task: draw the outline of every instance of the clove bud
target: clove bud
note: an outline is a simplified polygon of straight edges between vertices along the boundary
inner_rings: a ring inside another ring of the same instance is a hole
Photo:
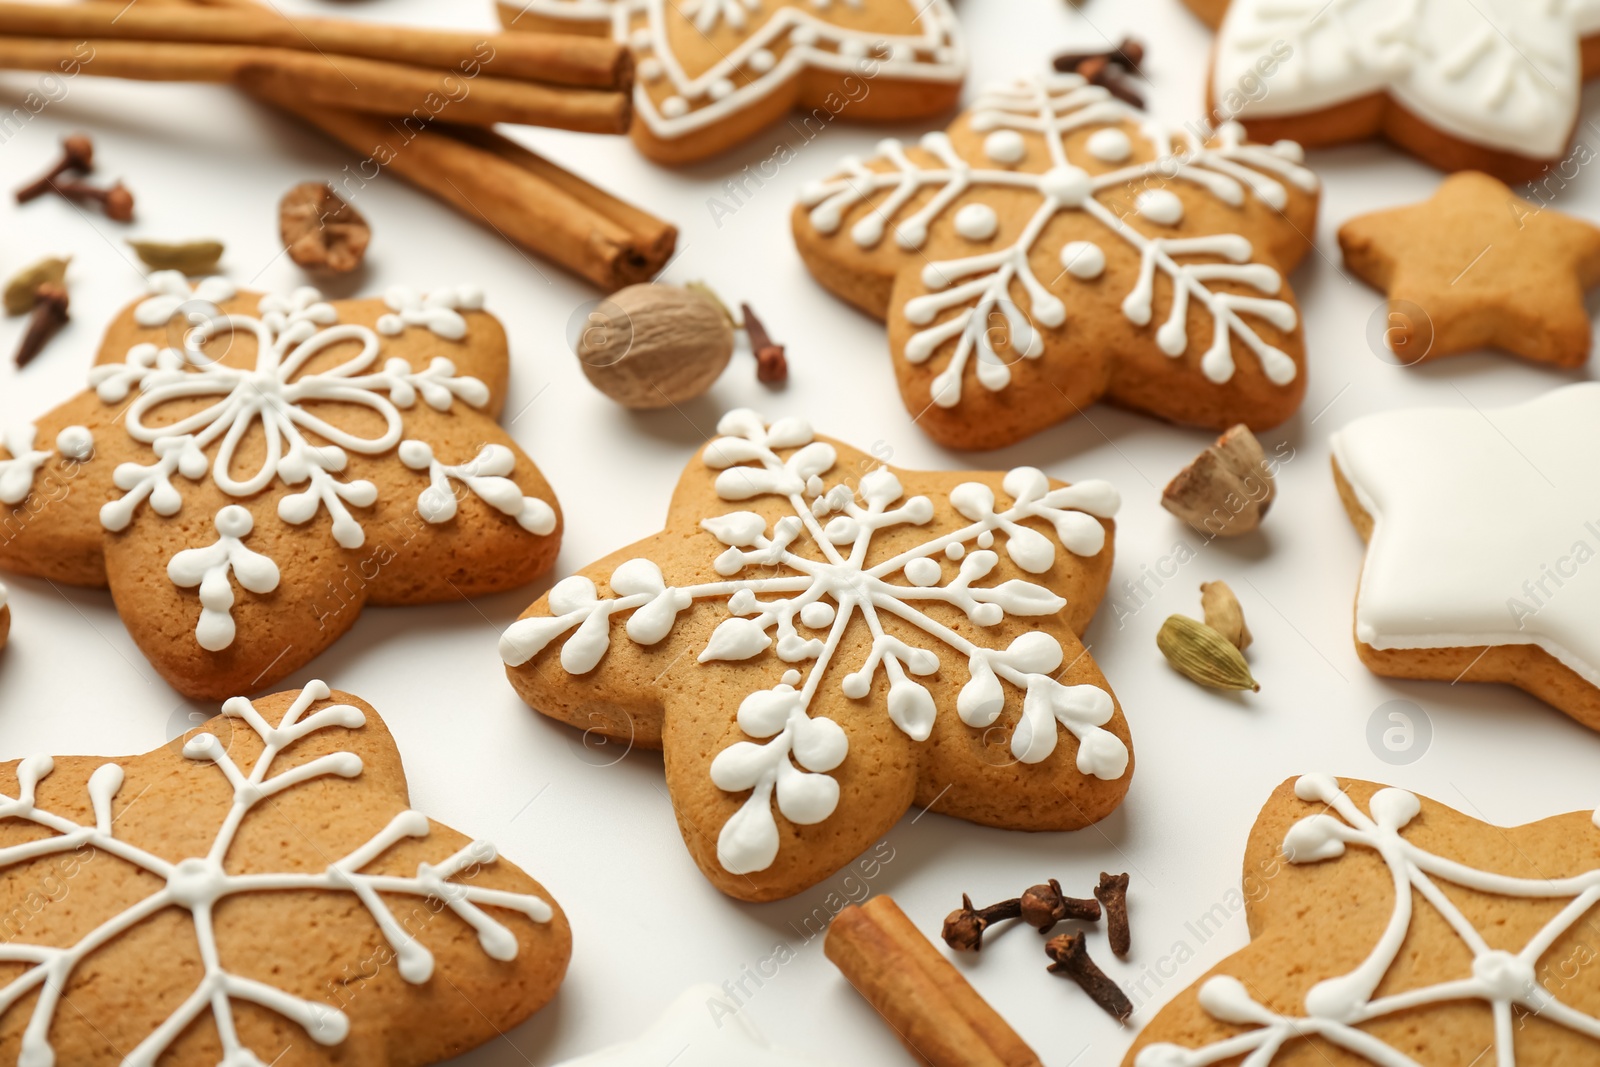
[[[963,894],[961,908],[948,914],[943,924],[942,937],[949,947],[958,951],[980,951],[983,933],[991,923],[1017,918],[1021,913],[1021,901],[1017,898],[1008,899],[982,909],[973,908],[969,895]]]
[[[747,302],[741,306],[744,323],[757,364],[757,379],[764,384],[778,384],[786,381],[788,372],[784,346],[774,343],[762,323]]]
[[[120,181],[109,188],[101,188],[82,182],[51,182],[51,188],[65,198],[75,201],[91,201],[99,203],[108,219],[120,222],[132,222],[134,215],[134,199],[132,194]]]
[[[1027,890],[1020,899],[1020,909],[1023,920],[1043,933],[1047,933],[1059,922],[1065,920],[1097,921],[1101,916],[1101,905],[1097,900],[1076,898],[1065,896],[1057,879],[1050,879],[1047,884],[1034,885]]]
[[[1133,1005],[1121,988],[1104,974],[1088,955],[1083,933],[1058,935],[1047,943],[1045,949],[1047,955],[1054,961],[1048,968],[1050,973],[1068,977],[1075,981],[1097,1005],[1122,1023],[1133,1013]]]
[[[62,286],[52,283],[40,284],[36,292],[33,312],[15,355],[15,365],[19,368],[26,366],[38,356],[48,342],[68,320],[69,301],[67,291]]]
[[[1095,896],[1105,907],[1108,937],[1112,950],[1119,958],[1126,959],[1131,947],[1131,937],[1127,907],[1128,874],[1111,875],[1102,871],[1099,882],[1094,891]]]
[[[71,171],[86,173],[93,169],[93,144],[85,134],[74,134],[64,138],[62,144],[63,154],[59,161],[43,175],[17,190],[15,196],[18,203],[26,203],[50,192],[56,179]]]
[[[1086,60],[1102,59],[1121,68],[1129,73],[1138,74],[1145,57],[1145,47],[1141,42],[1131,37],[1126,37],[1114,47],[1109,49],[1068,52],[1057,55],[1053,60],[1054,69],[1061,72],[1075,72]]]

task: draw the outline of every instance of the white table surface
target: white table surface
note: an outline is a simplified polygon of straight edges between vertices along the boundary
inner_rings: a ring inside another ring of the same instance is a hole
[[[283,687],[321,677],[374,703],[399,739],[416,808],[492,841],[549,887],[572,917],[576,950],[560,996],[530,1022],[457,1062],[482,1067],[556,1062],[638,1031],[691,982],[741,982],[747,1015],[776,1042],[833,1063],[909,1063],[889,1030],[828,963],[804,922],[869,893],[889,893],[930,934],[964,889],[984,903],[1051,876],[1085,894],[1101,869],[1132,872],[1133,958],[1118,964],[1097,933],[1090,948],[1139,1008],[1123,1029],[1066,982],[1047,975],[1036,935],[1013,929],[958,965],[1051,1066],[1112,1064],[1159,1006],[1248,939],[1243,913],[1231,905],[1248,827],[1275,784],[1311,769],[1402,784],[1484,819],[1511,824],[1599,803],[1600,737],[1512,688],[1379,680],[1356,659],[1350,608],[1363,549],[1330,483],[1327,437],[1357,414],[1419,404],[1491,407],[1525,399],[1577,377],[1482,353],[1404,370],[1376,356],[1365,337],[1381,296],[1341,270],[1334,231],[1351,214],[1426,197],[1440,176],[1381,144],[1315,154],[1326,187],[1316,253],[1293,278],[1310,338],[1310,390],[1300,415],[1262,439],[1293,454],[1279,476],[1279,500],[1258,535],[1207,546],[1159,507],[1160,489],[1210,438],[1105,407],[996,454],[949,454],[924,437],[901,408],[880,324],[838,303],[811,280],[792,248],[787,217],[795,190],[849,152],[868,152],[882,131],[838,124],[810,145],[779,127],[720,160],[675,173],[648,164],[625,140],[525,130],[526,139],[566,164],[680,224],[680,252],[665,280],[708,279],[730,299],[751,301],[789,351],[791,382],[777,393],[757,384],[749,357],[739,358],[708,396],[674,413],[631,415],[588,386],[563,337],[570,318],[595,292],[389,176],[371,183],[355,201],[377,233],[362,281],[342,296],[476,280],[511,333],[514,363],[510,430],[557,488],[568,522],[556,578],[659,528],[678,471],[727,407],[809,417],[820,431],[882,451],[907,468],[1036,465],[1063,479],[1108,478],[1123,491],[1112,592],[1086,638],[1127,712],[1139,765],[1124,807],[1097,826],[1074,834],[1017,834],[913,812],[885,838],[893,857],[870,882],[842,875],[784,902],[752,907],[725,899],[701,878],[678,838],[657,753],[586,750],[577,732],[530,712],[507,686],[496,651],[497,634],[544,586],[434,609],[369,609],[352,633]],[[124,176],[139,198],[139,223],[125,228],[48,199],[22,209],[0,196],[0,274],[50,253],[72,253],[73,324],[23,373],[0,360],[0,425],[29,421],[79,389],[106,321],[142,288],[124,237],[225,239],[227,272],[241,284],[280,289],[306,282],[278,246],[275,202],[297,180],[336,179],[355,157],[224,89],[82,79],[0,146],[0,188],[9,190],[54,158],[60,135],[91,131],[105,176]],[[154,674],[127,636],[106,593],[12,578],[12,644],[0,660],[0,760],[41,752],[142,753],[215,710],[183,701]],[[1175,0],[967,0],[974,84],[1040,69],[1054,51],[1139,33],[1148,43],[1153,107],[1172,120],[1198,115],[1209,32]],[[1245,699],[1199,689],[1168,670],[1153,641],[1166,614],[1198,612],[1198,583],[1221,577],[1238,591],[1257,640],[1249,655],[1263,691]],[[379,0],[359,5],[282,1],[285,10],[487,28],[490,4]],[[1368,742],[1368,721],[1390,702],[1432,724],[1427,750],[1405,767],[1386,762]],[[707,207],[728,174],[769,157],[787,139],[796,157],[719,227]],[[1563,211],[1600,218],[1600,177],[1585,169],[1555,202]],[[19,104],[38,76],[0,75],[0,110]],[[1174,574],[1164,561],[1182,541],[1195,555]],[[0,349],[9,354],[23,326],[0,322]],[[1141,600],[1123,586],[1166,568]],[[789,960],[758,985],[747,976],[775,957]]]

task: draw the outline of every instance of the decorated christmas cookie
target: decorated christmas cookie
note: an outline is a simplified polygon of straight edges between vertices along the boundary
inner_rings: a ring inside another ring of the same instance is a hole
[[[0,651],[5,648],[9,635],[11,623],[11,613],[9,603],[9,593],[4,584],[0,582]]]
[[[797,108],[794,123],[808,141],[838,118],[857,121],[902,120],[936,115],[957,104],[966,68],[965,48],[947,0],[539,0],[499,0],[502,22],[510,29],[608,34],[630,46],[636,60],[634,141],[645,154],[663,163],[686,163],[707,158],[749,138]]]
[[[1180,423],[1221,429],[1241,422],[1260,430],[1280,423],[1296,410],[1305,392],[1304,341],[1294,300],[1282,275],[1304,256],[1315,222],[1318,184],[1293,144],[1249,145],[1233,124],[1214,131],[1168,128],[1075,74],[990,89],[945,133],[929,133],[915,146],[885,140],[873,160],[847,159],[838,175],[806,188],[792,219],[798,247],[811,271],[828,289],[886,321],[903,402],[920,427],[941,443],[958,448],[998,448],[1064,420],[1101,398]]]
[[[1401,361],[1412,364],[1492,344],[1534,361],[1578,367],[1589,357],[1593,329],[1585,304],[1585,290],[1600,283],[1600,227],[1523,200],[1498,180],[1473,171],[1447,177],[1433,197],[1421,203],[1352,218],[1339,229],[1345,264],[1362,279],[1387,293],[1391,311],[1384,338]]]
[[[1222,116],[1238,118],[1258,139],[1292,138],[1312,148],[1382,136],[1444,170],[1480,169],[1511,183],[1535,179],[1563,160],[1577,124],[1583,79],[1600,72],[1600,2],[1589,0],[1271,0],[1185,0],[1219,31],[1208,85],[1211,104]]]
[[[482,841],[474,841],[408,808],[405,776],[392,738],[372,707],[315,681],[300,692],[225,703],[222,714],[171,744],[132,758],[32,756],[0,766],[0,902],[6,913],[5,986],[0,989],[0,1056],[27,1065],[204,1067],[277,1063],[423,1065],[451,1057],[520,1023],[554,996],[571,952],[567,920],[545,890]]]
[[[1513,828],[1489,825],[1401,789],[1310,774],[1286,783],[1273,794],[1251,831],[1244,867],[1267,891],[1250,895],[1246,908],[1253,941],[1171,1002],[1149,1023],[1124,1061],[1125,1067],[1208,1067],[1212,1065],[1371,1064],[1380,1067],[1442,1067],[1576,1064],[1600,1061],[1600,984],[1588,966],[1600,928],[1593,907],[1600,894],[1600,833],[1595,812],[1576,812]]]
[[[1346,510],[1369,544],[1356,599],[1355,637],[1360,658],[1375,672],[1386,676],[1511,683],[1547,701],[1591,728],[1600,729],[1600,567],[1593,564],[1600,544],[1595,504],[1600,498],[1600,383],[1587,382],[1559,388],[1518,406],[1493,411],[1470,407],[1397,411],[1360,418],[1337,433],[1332,442],[1335,476]]]
[[[679,481],[664,531],[565,578],[505,632],[500,646],[512,683],[532,708],[585,729],[664,752],[668,785],[687,846],[716,887],[743,900],[769,900],[793,894],[832,875],[885,833],[913,804],[987,825],[1028,830],[1071,830],[1103,818],[1121,802],[1133,770],[1127,724],[1101,672],[1078,641],[1110,578],[1115,491],[1103,481],[1064,485],[1029,467],[1003,474],[899,472],[846,445],[819,438],[796,417],[771,423],[743,410],[729,413]]]
[[[706,982],[685,989],[658,1020],[634,1040],[560,1063],[557,1067],[667,1067],[676,1063],[691,1064],[695,1067],[805,1067],[816,1062],[772,1047],[721,988]]]
[[[151,292],[112,321],[86,391],[33,424],[0,435],[0,567],[73,585],[109,586],[131,634],[162,676],[185,695],[211,699],[262,689],[298,669],[349,629],[366,604],[424,604],[503,590],[528,582],[549,568],[558,550],[560,519],[549,484],[495,421],[506,396],[509,361],[504,331],[469,287],[427,296],[395,289],[383,299],[328,302],[305,287],[285,297],[239,292],[222,279],[208,279],[193,290],[180,274],[153,274]]]

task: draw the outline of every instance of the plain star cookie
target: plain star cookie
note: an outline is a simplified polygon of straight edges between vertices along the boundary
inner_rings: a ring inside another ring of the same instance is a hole
[[[145,755],[126,758],[32,756],[0,766],[0,899],[6,931],[0,992],[0,1058],[27,1066],[260,1067],[267,1063],[423,1065],[454,1056],[516,1026],[554,997],[572,951],[568,922],[543,888],[481,841],[473,841],[409,808],[404,773],[392,738],[372,707],[315,681],[299,692],[225,703],[220,717]]]
[[[1600,0],[1231,0],[1185,0],[1218,31],[1208,90],[1211,105],[1222,115],[1238,119],[1259,139],[1292,138],[1311,148],[1382,136],[1442,170],[1482,170],[1509,182],[1531,181],[1562,161],[1577,125],[1584,79],[1600,72]]]
[[[1106,816],[1126,794],[1132,766],[1127,724],[1103,676],[1079,641],[1110,579],[1116,492],[1104,481],[1063,485],[1026,466],[1004,474],[898,472],[845,445],[818,437],[796,417],[771,423],[743,410],[731,412],[679,480],[664,530],[563,579],[503,634],[501,652],[518,693],[540,713],[623,742],[664,749],[668,787],[686,844],[702,871],[723,892],[750,901],[789,896],[834,874],[887,831],[914,804],[987,825],[1026,830],[1074,830]]]
[[[1209,1067],[1216,1064],[1441,1067],[1576,1064],[1600,1060],[1600,983],[1589,968],[1600,927],[1593,910],[1600,895],[1600,833],[1595,812],[1576,812],[1508,829],[1484,823],[1404,790],[1310,774],[1279,787],[1251,830],[1244,864],[1265,886],[1245,904],[1252,941],[1159,1011],[1124,1060],[1125,1067]]]
[[[1355,605],[1355,640],[1362,661],[1378,675],[1513,684],[1552,704],[1591,728],[1600,730],[1600,566],[1593,564],[1600,547],[1600,463],[1600,382],[1567,385],[1516,407],[1406,410],[1366,416],[1343,428],[1331,439],[1335,476],[1346,509],[1368,544]]]
[[[1365,281],[1387,293],[1391,311],[1385,342],[1409,364],[1487,346],[1496,346],[1531,360],[1569,367],[1582,365],[1590,354],[1593,329],[1585,303],[1585,291],[1600,283],[1600,227],[1524,201],[1498,180],[1475,171],[1449,176],[1427,202],[1355,217],[1341,227],[1338,236],[1346,265]]]
[[[1242,422],[1259,431],[1282,422],[1296,410],[1305,392],[1304,339],[1294,299],[1283,277],[1307,252],[1317,210],[1317,182],[1292,144],[1249,145],[1234,124],[1212,132],[1168,128],[1075,74],[989,89],[948,131],[928,134],[914,147],[887,139],[873,160],[846,159],[838,176],[809,185],[792,217],[797,246],[814,276],[834,293],[888,322],[890,348],[903,401],[919,426],[941,443],[956,448],[1000,448],[1069,418],[1101,398],[1175,422],[1220,430]]]
[[[677,1062],[695,1067],[814,1067],[815,1061],[772,1047],[719,986],[703,983],[689,987],[674,1000],[663,1015],[635,1040],[562,1062],[556,1067],[669,1067]]]
[[[947,0],[541,0],[499,0],[500,19],[508,29],[607,35],[628,45],[636,60],[634,141],[644,154],[662,163],[683,164],[707,158],[748,139],[797,108],[794,126],[808,142],[837,118],[858,121],[906,120],[936,115],[957,105],[968,61],[957,22]]]
[[[530,581],[554,564],[561,524],[553,493],[535,466],[496,423],[507,392],[509,358],[504,331],[468,286],[425,297],[399,288],[382,299],[326,302],[309,287],[281,297],[240,292],[220,278],[191,287],[181,274],[166,272],[151,276],[152,291],[111,322],[86,391],[29,426],[0,436],[0,567],[69,584],[109,587],[131,635],[159,673],[184,695],[208,699],[261,690],[306,664],[351,627],[365,604],[426,604],[506,590]]]

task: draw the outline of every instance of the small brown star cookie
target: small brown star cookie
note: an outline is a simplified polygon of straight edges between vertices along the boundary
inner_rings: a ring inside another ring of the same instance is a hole
[[[1569,367],[1583,365],[1591,350],[1592,327],[1584,302],[1584,291],[1600,283],[1600,229],[1586,222],[1524,201],[1498,180],[1483,173],[1465,172],[1447,177],[1433,197],[1420,203],[1356,217],[1343,225],[1338,234],[1346,265],[1364,281],[1387,292],[1391,308],[1386,343],[1408,363],[1422,362],[1486,346],[1497,347],[1534,361]]]

